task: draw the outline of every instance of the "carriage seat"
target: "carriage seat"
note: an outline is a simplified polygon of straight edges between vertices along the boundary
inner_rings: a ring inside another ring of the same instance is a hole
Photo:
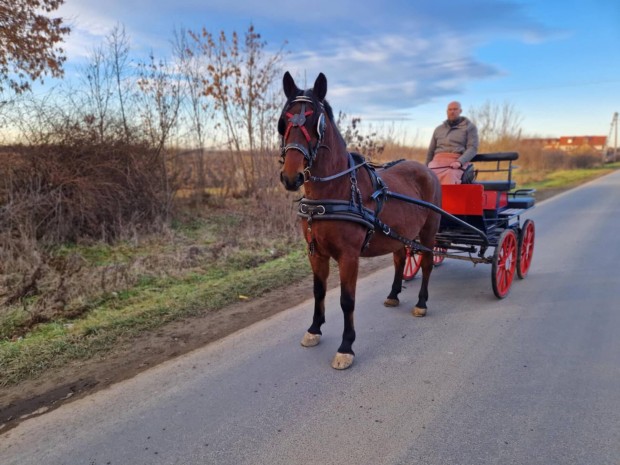
[[[474,156],[471,162],[483,162],[506,161],[513,161],[518,159],[518,152],[495,152],[493,153],[479,153]]]

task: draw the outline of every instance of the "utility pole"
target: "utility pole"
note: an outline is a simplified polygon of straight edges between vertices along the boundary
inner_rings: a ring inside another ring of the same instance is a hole
[[[618,112],[615,112],[612,117],[609,133],[604,145],[602,154],[603,162],[604,163],[611,161],[613,162],[617,161],[618,155]],[[613,154],[610,158],[608,155],[611,137],[613,132],[614,136],[614,143]]]
[[[617,161],[618,151],[618,112],[615,112],[612,121],[612,127],[613,125],[615,129],[614,146],[614,162]]]

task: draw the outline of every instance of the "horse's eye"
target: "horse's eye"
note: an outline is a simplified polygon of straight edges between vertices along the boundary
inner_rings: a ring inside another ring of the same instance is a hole
[[[278,131],[280,135],[284,136],[286,127],[286,122],[285,124],[284,118],[280,118],[278,122]]]

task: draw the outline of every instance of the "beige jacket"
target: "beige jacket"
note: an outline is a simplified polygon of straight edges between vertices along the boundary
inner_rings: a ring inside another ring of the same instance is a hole
[[[465,117],[460,117],[459,122],[452,127],[447,120],[437,127],[434,132],[427,152],[426,165],[431,161],[436,153],[456,153],[460,155],[458,159],[462,165],[471,160],[476,154],[478,150],[478,132],[476,127],[470,120]]]

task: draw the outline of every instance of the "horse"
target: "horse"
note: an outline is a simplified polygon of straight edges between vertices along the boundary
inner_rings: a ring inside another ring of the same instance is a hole
[[[288,70],[283,76],[283,89],[287,100],[278,122],[278,131],[281,137],[281,164],[280,180],[287,191],[298,191],[303,185],[304,197],[300,200],[298,209],[313,275],[314,312],[311,324],[300,343],[305,347],[315,346],[321,341],[321,327],[325,322],[325,298],[330,259],[337,261],[340,279],[340,303],[344,318],[344,329],[341,343],[332,361],[332,367],[341,370],[349,368],[353,363],[355,355],[352,347],[356,336],[354,322],[355,297],[360,257],[372,257],[392,253],[395,273],[391,289],[383,305],[390,307],[399,305],[407,247],[413,247],[421,253],[422,280],[417,302],[411,313],[418,318],[427,314],[428,286],[433,266],[432,250],[440,222],[440,214],[428,208],[390,197],[390,191],[440,207],[441,203],[441,189],[438,179],[428,167],[415,161],[400,160],[380,167],[373,167],[361,155],[349,153],[345,142],[336,124],[332,108],[325,99],[327,92],[327,78],[320,72],[311,89],[303,90],[298,88]]]

